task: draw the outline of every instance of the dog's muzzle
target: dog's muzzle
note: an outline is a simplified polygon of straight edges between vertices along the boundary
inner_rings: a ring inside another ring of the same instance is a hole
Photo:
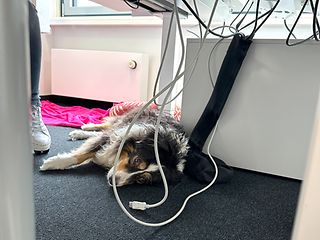
[[[111,186],[113,185],[113,176],[115,173],[115,182],[117,187],[124,186],[129,184],[130,180],[132,174],[123,171],[119,171],[115,172],[114,169],[114,167],[112,167],[109,171],[107,175],[108,184]]]

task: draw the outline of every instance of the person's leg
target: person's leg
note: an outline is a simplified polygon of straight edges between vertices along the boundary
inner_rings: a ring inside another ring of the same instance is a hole
[[[29,1],[29,26],[30,40],[29,38],[30,50],[31,72],[31,80],[32,94],[31,99],[32,105],[35,105],[40,106],[39,87],[40,72],[41,66],[41,41],[40,28],[39,21],[35,7]]]
[[[51,138],[49,133],[47,129],[42,120],[41,111],[41,107],[39,93],[39,86],[41,63],[41,38],[39,21],[35,7],[29,2],[29,24],[30,46],[30,51],[31,73],[31,87],[32,93],[31,97],[32,111],[32,137],[33,149],[36,153],[47,152],[50,148],[51,142]]]

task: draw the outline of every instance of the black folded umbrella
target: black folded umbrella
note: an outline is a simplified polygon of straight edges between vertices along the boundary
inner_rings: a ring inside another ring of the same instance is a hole
[[[252,40],[241,35],[235,35],[230,44],[225,57],[221,66],[217,80],[211,96],[204,111],[192,132],[190,136],[189,143],[191,148],[187,157],[187,161],[185,173],[197,179],[198,181],[206,183],[211,182],[215,174],[215,170],[212,162],[208,156],[202,152],[203,147],[212,130],[216,125],[233,85],[237,75],[241,67],[243,61],[252,42]],[[233,170],[223,161],[215,157],[214,158],[218,167],[218,175],[217,182],[225,182],[230,180],[233,174]]]

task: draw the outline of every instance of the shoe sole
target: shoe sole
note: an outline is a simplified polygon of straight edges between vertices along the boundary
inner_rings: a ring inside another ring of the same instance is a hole
[[[37,155],[47,154],[48,153],[50,149],[46,150],[34,150],[34,154]]]

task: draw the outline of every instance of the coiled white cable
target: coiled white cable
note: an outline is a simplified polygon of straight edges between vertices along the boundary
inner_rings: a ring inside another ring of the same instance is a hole
[[[183,72],[179,74],[180,70],[180,65],[176,75],[176,76],[171,83],[170,83],[161,90],[150,100],[146,103],[136,115],[133,119],[126,132],[121,142],[117,153],[115,158],[114,165],[115,169],[118,164],[121,152],[127,137],[131,129],[139,117],[146,108],[156,99],[166,91],[168,90],[160,109],[160,113],[157,121],[155,135],[154,140],[155,154],[160,173],[163,181],[165,192],[164,196],[161,201],[155,204],[148,204],[144,202],[138,202],[134,201],[129,203],[129,206],[137,209],[144,210],[148,208],[160,206],[167,199],[168,193],[168,187],[166,179],[163,171],[161,165],[158,152],[158,147],[157,142],[158,138],[158,134],[161,118],[164,108],[173,89],[176,82],[185,74]],[[117,191],[117,187],[115,183],[115,174],[112,175],[112,185],[115,197],[120,207],[127,216],[134,221],[140,224],[145,226],[156,227],[163,226],[171,222],[177,218],[181,214],[185,207],[188,201],[193,197],[205,191],[212,186],[215,182],[217,178],[218,174],[218,168],[213,158],[210,154],[209,149],[213,138],[215,134],[218,122],[215,127],[207,148],[207,153],[211,160],[214,166],[215,170],[215,175],[212,180],[207,186],[196,192],[190,195],[186,198],[178,212],[173,216],[167,220],[159,223],[148,223],[140,220],[131,215],[127,210],[122,203]],[[205,34],[200,46],[198,53],[194,62],[194,66],[195,65],[199,56],[205,39],[208,33],[210,26],[218,1],[216,0],[210,16],[208,27]],[[176,0],[174,0],[176,17],[179,18],[177,11],[176,4]],[[181,27],[178,23],[179,31],[181,35]],[[177,18],[177,24],[179,21]]]

